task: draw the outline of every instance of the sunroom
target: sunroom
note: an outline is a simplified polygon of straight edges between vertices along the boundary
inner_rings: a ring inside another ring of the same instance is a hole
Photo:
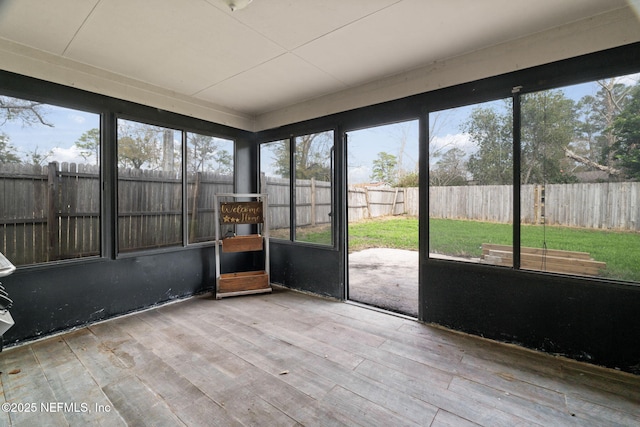
[[[632,425],[639,422],[640,326],[640,22],[637,2],[621,0],[442,2],[401,0],[351,1],[220,0],[68,2],[4,1],[0,6],[0,251],[17,269],[2,279],[14,323],[5,333],[0,361],[4,403],[0,418],[6,425],[30,425],[53,414],[55,424],[208,425],[285,424],[556,425]],[[245,201],[256,195],[267,195],[263,223],[233,226],[220,220],[220,196]],[[269,272],[266,292],[219,298],[220,275],[259,270]],[[266,233],[267,252],[218,252],[223,237]],[[411,299],[399,308],[388,304],[406,284]],[[384,226],[394,230],[393,244],[374,239]],[[390,254],[406,263],[413,276],[405,278]],[[386,276],[366,275],[385,267]]]

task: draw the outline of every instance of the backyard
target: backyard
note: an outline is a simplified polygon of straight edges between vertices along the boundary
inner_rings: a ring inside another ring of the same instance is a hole
[[[640,232],[625,232],[556,226],[523,225],[521,229],[521,246],[541,247],[544,241],[548,249],[555,249],[588,252],[593,259],[607,263],[607,268],[600,276],[620,280],[640,282],[640,262],[638,262],[638,252],[640,248]],[[430,219],[430,252],[463,258],[481,258],[481,243],[488,243],[512,245],[512,224],[506,224],[464,220]],[[394,216],[349,223],[349,251],[353,253],[369,248],[391,248],[418,251],[418,218],[409,216]],[[330,242],[329,231],[316,228],[308,231],[299,230],[297,237],[309,242],[324,243]]]

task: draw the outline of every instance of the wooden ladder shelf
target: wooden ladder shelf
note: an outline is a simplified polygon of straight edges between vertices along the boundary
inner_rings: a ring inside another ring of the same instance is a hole
[[[272,291],[269,279],[269,229],[266,217],[268,205],[268,198],[266,194],[250,193],[246,194],[234,193],[221,193],[214,195],[216,230],[215,256],[216,260],[216,298],[261,293],[267,293]],[[238,252],[246,252],[249,251],[262,251],[264,255],[264,269],[257,271],[247,271],[228,273],[221,273],[221,253]],[[260,234],[247,234],[221,238],[220,225],[254,225],[260,228]],[[237,199],[250,199],[250,201],[237,201]],[[233,201],[220,201],[220,199],[230,199]]]

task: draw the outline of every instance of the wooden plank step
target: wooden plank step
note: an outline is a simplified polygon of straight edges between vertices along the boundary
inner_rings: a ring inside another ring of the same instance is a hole
[[[593,260],[577,259],[539,254],[521,253],[521,268],[526,269],[563,273],[580,274],[597,275],[601,270],[606,268],[606,263]],[[494,265],[513,266],[513,254],[509,251],[505,251],[491,250],[488,255]]]
[[[566,257],[566,258],[592,260],[591,256],[588,252],[572,251],[549,249],[526,247],[521,247],[520,250],[521,254],[539,254],[541,255],[546,253],[547,256]],[[482,254],[487,255],[491,250],[495,250],[511,252],[513,247],[509,245],[489,244],[483,243],[482,246]]]

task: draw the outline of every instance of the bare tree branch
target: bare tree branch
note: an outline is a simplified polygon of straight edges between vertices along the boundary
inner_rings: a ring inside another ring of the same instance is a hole
[[[19,120],[25,125],[30,125],[37,123],[50,127],[54,127],[54,125],[46,121],[42,109],[46,105],[38,102],[0,96],[0,124],[4,124],[8,121]]]
[[[622,175],[622,171],[618,169],[611,167],[599,164],[575,153],[568,148],[564,148],[565,153],[566,157],[570,158],[576,161],[599,170],[606,172],[611,175]]]

